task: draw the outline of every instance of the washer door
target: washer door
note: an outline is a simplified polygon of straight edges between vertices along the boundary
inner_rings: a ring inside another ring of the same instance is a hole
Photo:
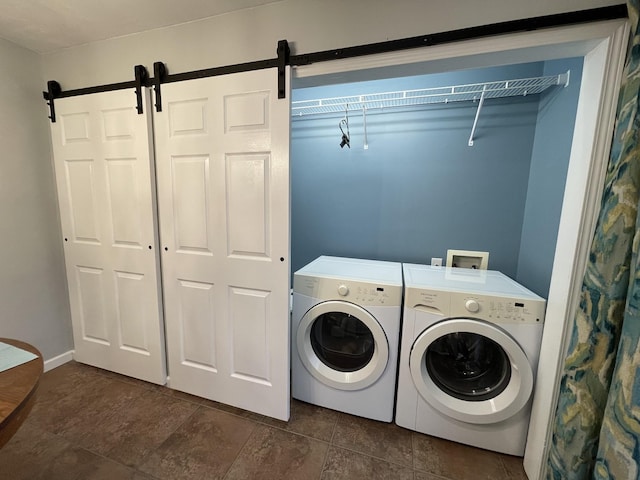
[[[420,395],[433,407],[447,416],[467,423],[482,424],[496,423],[508,419],[522,409],[530,398],[533,388],[533,372],[525,353],[511,336],[496,325],[476,319],[457,318],[442,321],[424,330],[414,342],[409,360],[409,367],[414,384]]]
[[[357,390],[365,388],[377,381],[385,370],[389,357],[389,348],[385,332],[379,323],[371,314],[361,307],[351,303],[340,301],[327,301],[310,308],[302,318],[298,327],[296,338],[299,357],[309,373],[322,383],[340,390]]]

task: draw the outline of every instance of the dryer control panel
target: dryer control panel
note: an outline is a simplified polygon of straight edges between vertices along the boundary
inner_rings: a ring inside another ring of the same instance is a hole
[[[344,280],[329,278],[321,278],[313,276],[299,275],[294,275],[294,292],[322,300],[345,300],[363,306],[400,306],[402,298],[402,287],[394,285],[375,284],[367,282],[361,282],[350,280]]]
[[[460,292],[449,292],[434,290],[407,288],[405,292],[405,307],[411,308],[448,317],[458,317],[477,318],[496,323],[517,323],[542,324],[544,320],[546,303],[543,299],[493,296],[489,295],[477,295]]]
[[[544,319],[546,302],[542,299],[531,299],[496,297],[492,296],[466,294],[462,293],[451,293],[450,316],[471,317],[483,319],[491,322],[502,323],[543,323]]]

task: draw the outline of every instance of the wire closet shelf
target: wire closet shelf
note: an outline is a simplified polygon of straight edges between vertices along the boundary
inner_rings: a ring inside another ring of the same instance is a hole
[[[558,75],[460,85],[448,86],[424,89],[407,90],[348,96],[296,101],[291,101],[291,109],[292,117],[300,117],[308,115],[342,113],[346,111],[383,109],[467,101],[479,101],[489,99],[532,95],[541,93],[551,87],[559,85],[567,86],[569,81],[569,71]]]

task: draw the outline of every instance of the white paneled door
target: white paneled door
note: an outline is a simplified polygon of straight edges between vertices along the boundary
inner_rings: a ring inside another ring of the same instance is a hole
[[[166,368],[159,274],[159,253],[154,190],[155,189],[149,92],[145,92],[145,114],[137,115],[134,90],[124,90],[55,100],[57,121],[51,124],[55,166],[72,318],[76,360],[123,374],[163,385],[166,380]]]
[[[155,114],[159,205],[169,372],[169,384],[173,388],[283,420],[289,416],[289,99],[277,99],[277,73],[274,68],[162,85],[163,111]]]

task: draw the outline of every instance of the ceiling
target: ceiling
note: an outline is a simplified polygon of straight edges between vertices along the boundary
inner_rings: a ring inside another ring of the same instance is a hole
[[[276,3],[276,0],[103,0],[0,0],[0,37],[23,47],[39,53],[47,53],[61,49],[110,38],[177,24],[271,3]]]

